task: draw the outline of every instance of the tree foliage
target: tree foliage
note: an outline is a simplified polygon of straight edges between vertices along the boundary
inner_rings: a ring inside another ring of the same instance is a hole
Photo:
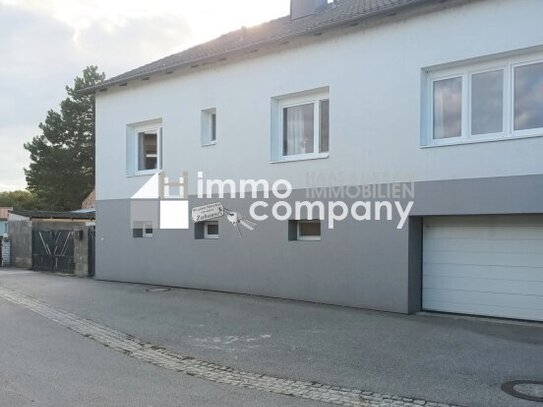
[[[68,97],[60,103],[60,112],[50,110],[47,114],[45,121],[39,125],[42,133],[24,146],[30,153],[31,163],[25,173],[29,191],[36,197],[38,205],[41,209],[52,210],[72,210],[80,208],[81,203],[94,188],[95,174],[95,98],[93,93],[87,94],[80,93],[81,90],[97,84],[105,79],[105,73],[99,73],[97,66],[90,66],[84,69],[82,76],[75,78],[73,87],[66,86]]]
[[[17,210],[33,210],[37,208],[37,203],[35,198],[29,191],[17,190],[19,191],[4,192],[0,192],[0,207],[11,207]]]

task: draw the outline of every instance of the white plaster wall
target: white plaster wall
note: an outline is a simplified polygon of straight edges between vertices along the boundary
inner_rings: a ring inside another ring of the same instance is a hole
[[[314,44],[260,56],[238,63],[211,65],[208,69],[184,75],[157,78],[100,93],[97,98],[97,200],[129,198],[148,178],[126,176],[126,124],[161,118],[163,122],[163,161],[166,172],[172,176],[187,170],[194,181],[198,170],[204,171],[207,177],[228,178],[287,178],[295,188],[306,186],[306,171],[345,173],[355,172],[364,176],[366,182],[435,180],[533,174],[543,174],[543,137],[434,148],[421,148],[421,92],[422,68],[467,59],[543,45],[543,0],[486,0],[341,36],[322,35]],[[326,86],[330,87],[331,115],[330,155],[328,159],[270,164],[270,109],[272,97]],[[218,144],[210,147],[201,147],[201,109],[217,108],[218,122]],[[320,184],[336,184],[341,182],[329,180]]]

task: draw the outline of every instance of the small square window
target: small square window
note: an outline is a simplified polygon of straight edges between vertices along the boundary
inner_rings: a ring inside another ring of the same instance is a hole
[[[195,228],[195,238],[199,240],[205,239],[214,240],[219,238],[219,221],[207,221],[203,222],[196,223]]]
[[[152,225],[148,224],[142,225],[140,223],[141,227],[137,227],[132,229],[133,233],[133,238],[152,238],[153,236],[153,229]]]
[[[204,238],[207,239],[218,239],[219,237],[219,223],[216,221],[211,221],[207,222],[204,222]]]
[[[289,240],[312,241],[316,241],[321,240],[321,220],[293,220],[289,222]]]
[[[217,114],[216,109],[208,109],[202,111],[202,126],[201,141],[202,145],[211,145],[217,143]]]

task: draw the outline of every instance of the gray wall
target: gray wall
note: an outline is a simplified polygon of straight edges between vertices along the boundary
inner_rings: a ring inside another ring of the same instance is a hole
[[[259,222],[254,232],[244,232],[244,238],[240,239],[237,230],[224,219],[220,219],[220,237],[217,241],[207,240],[195,240],[194,225],[187,231],[155,231],[153,239],[133,239],[129,224],[129,201],[125,200],[97,201],[97,259],[96,278],[228,291],[362,307],[373,308],[379,303],[379,308],[407,313],[407,275],[403,266],[407,262],[408,230],[396,231],[396,222],[373,222],[365,224],[352,222],[338,223],[334,231],[322,227],[322,241],[288,241],[288,223],[271,220]],[[248,216],[249,201],[221,199],[225,207],[239,211]],[[203,204],[192,199],[191,207]],[[296,195],[303,199],[304,195],[297,191]]]
[[[417,183],[415,185],[415,205],[410,220],[403,230],[396,230],[397,220],[360,222],[350,220],[338,223],[334,231],[323,227],[321,241],[288,241],[288,223],[271,220],[258,223],[256,232],[246,232],[241,240],[236,231],[224,218],[220,220],[220,240],[195,240],[193,231],[155,231],[153,239],[133,239],[130,227],[130,202],[126,200],[97,201],[97,261],[96,278],[100,279],[157,284],[254,294],[406,313],[415,312],[421,309],[421,294],[422,218],[429,215],[450,215],[543,213],[543,175]],[[225,207],[248,214],[249,201],[221,199]],[[294,191],[291,200],[305,200],[305,191]],[[206,203],[192,198],[191,207]]]
[[[11,242],[11,265],[15,267],[28,268],[32,267],[32,221],[16,220],[18,221],[9,221],[9,238]]]

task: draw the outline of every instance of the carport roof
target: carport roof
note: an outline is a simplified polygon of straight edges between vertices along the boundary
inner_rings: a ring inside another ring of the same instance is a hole
[[[15,210],[11,210],[10,213],[21,216],[27,217],[30,219],[54,219],[77,220],[94,220],[96,216],[96,212],[74,212],[68,211],[64,212],[60,211],[37,211]]]

